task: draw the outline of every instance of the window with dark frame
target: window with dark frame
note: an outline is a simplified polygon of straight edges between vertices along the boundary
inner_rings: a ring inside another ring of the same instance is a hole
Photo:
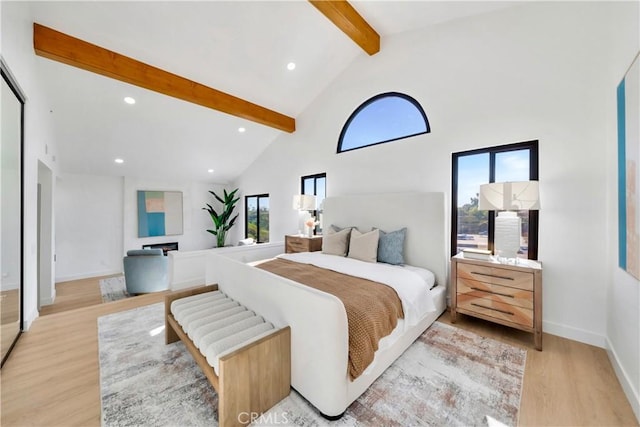
[[[255,195],[245,196],[245,238],[252,238],[258,243],[264,243],[269,242],[269,194],[261,194],[259,195]]]
[[[301,194],[312,195],[316,195],[316,205],[319,209],[311,211],[310,213],[319,223],[314,230],[314,234],[322,234],[322,204],[326,195],[326,173],[318,173],[320,174],[309,175],[301,177]]]
[[[348,118],[339,137],[337,153],[348,151],[398,140],[430,132],[430,126],[426,114],[418,101],[408,95],[396,92],[389,92],[377,95],[362,103]]]
[[[451,255],[454,256],[466,247],[493,250],[495,211],[478,211],[478,192],[481,184],[497,182],[538,180],[538,140],[466,151],[452,154],[452,180]],[[538,211],[519,211],[518,215],[522,218],[521,243],[518,257],[537,260],[538,252]]]

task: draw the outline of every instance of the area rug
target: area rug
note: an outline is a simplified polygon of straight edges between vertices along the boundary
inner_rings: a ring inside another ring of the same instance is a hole
[[[517,425],[520,400],[526,357],[526,351],[437,321],[355,401],[339,421],[330,422],[321,417],[307,401],[294,391],[255,423],[262,425],[315,426],[333,425],[338,426],[442,426]],[[217,395],[197,366],[182,343],[164,344],[164,306],[160,303],[98,318],[102,426],[217,426]]]
[[[125,280],[124,276],[117,276],[99,280],[99,283],[103,302],[107,302],[116,301],[125,298],[130,297],[126,290]]]

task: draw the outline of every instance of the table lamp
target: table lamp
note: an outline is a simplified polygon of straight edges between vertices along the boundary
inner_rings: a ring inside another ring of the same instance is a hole
[[[310,213],[316,209],[316,195],[298,194],[293,196],[293,209],[299,211],[306,211]],[[313,228],[310,228],[308,234],[311,236],[313,233]],[[299,227],[299,234],[301,235],[300,231],[301,229]],[[300,222],[300,215],[299,220]]]
[[[484,184],[480,186],[479,201],[478,209],[499,211],[495,219],[494,248],[494,254],[507,258],[517,258],[517,253],[520,247],[521,227],[521,220],[518,216],[516,211],[523,210],[538,210],[540,206],[538,181],[521,181],[517,182],[505,182]]]
[[[294,210],[303,211],[312,211],[316,209],[316,196],[312,195],[300,194],[293,196],[293,206],[292,206]]]

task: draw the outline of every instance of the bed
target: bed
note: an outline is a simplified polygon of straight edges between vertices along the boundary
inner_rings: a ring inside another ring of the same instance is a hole
[[[429,291],[433,308],[418,318],[401,319],[391,334],[381,339],[372,363],[355,379],[350,378],[348,372],[349,342],[347,317],[343,303],[335,296],[260,269],[213,253],[209,258],[210,283],[218,283],[220,290],[266,318],[276,326],[282,327],[287,325],[291,326],[291,385],[326,417],[337,417],[372,384],[379,375],[435,321],[446,308],[446,253],[443,193],[397,193],[388,194],[348,196],[327,198],[324,203],[324,225],[355,226],[366,231],[374,227],[387,231],[407,228],[404,250],[405,264],[426,269],[434,274],[436,286]]]

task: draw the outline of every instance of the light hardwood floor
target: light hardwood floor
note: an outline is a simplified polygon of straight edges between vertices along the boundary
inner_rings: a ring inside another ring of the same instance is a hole
[[[102,298],[99,285],[101,279],[118,276],[119,275],[112,275],[93,278],[56,283],[56,296],[54,304],[41,307],[39,311],[40,316],[43,316],[98,304],[102,304]]]
[[[104,304],[90,306],[43,316],[35,321],[30,331],[24,333],[2,370],[0,382],[1,408],[0,423],[3,427],[22,426],[100,426],[100,403],[97,322],[98,316],[163,301],[164,293],[156,293]],[[532,335],[461,315],[456,326],[527,349],[527,360],[520,413],[520,426],[587,426],[638,426],[637,422],[604,350],[584,344],[545,334],[542,353],[534,349]],[[446,312],[439,320],[450,324],[449,316]]]

